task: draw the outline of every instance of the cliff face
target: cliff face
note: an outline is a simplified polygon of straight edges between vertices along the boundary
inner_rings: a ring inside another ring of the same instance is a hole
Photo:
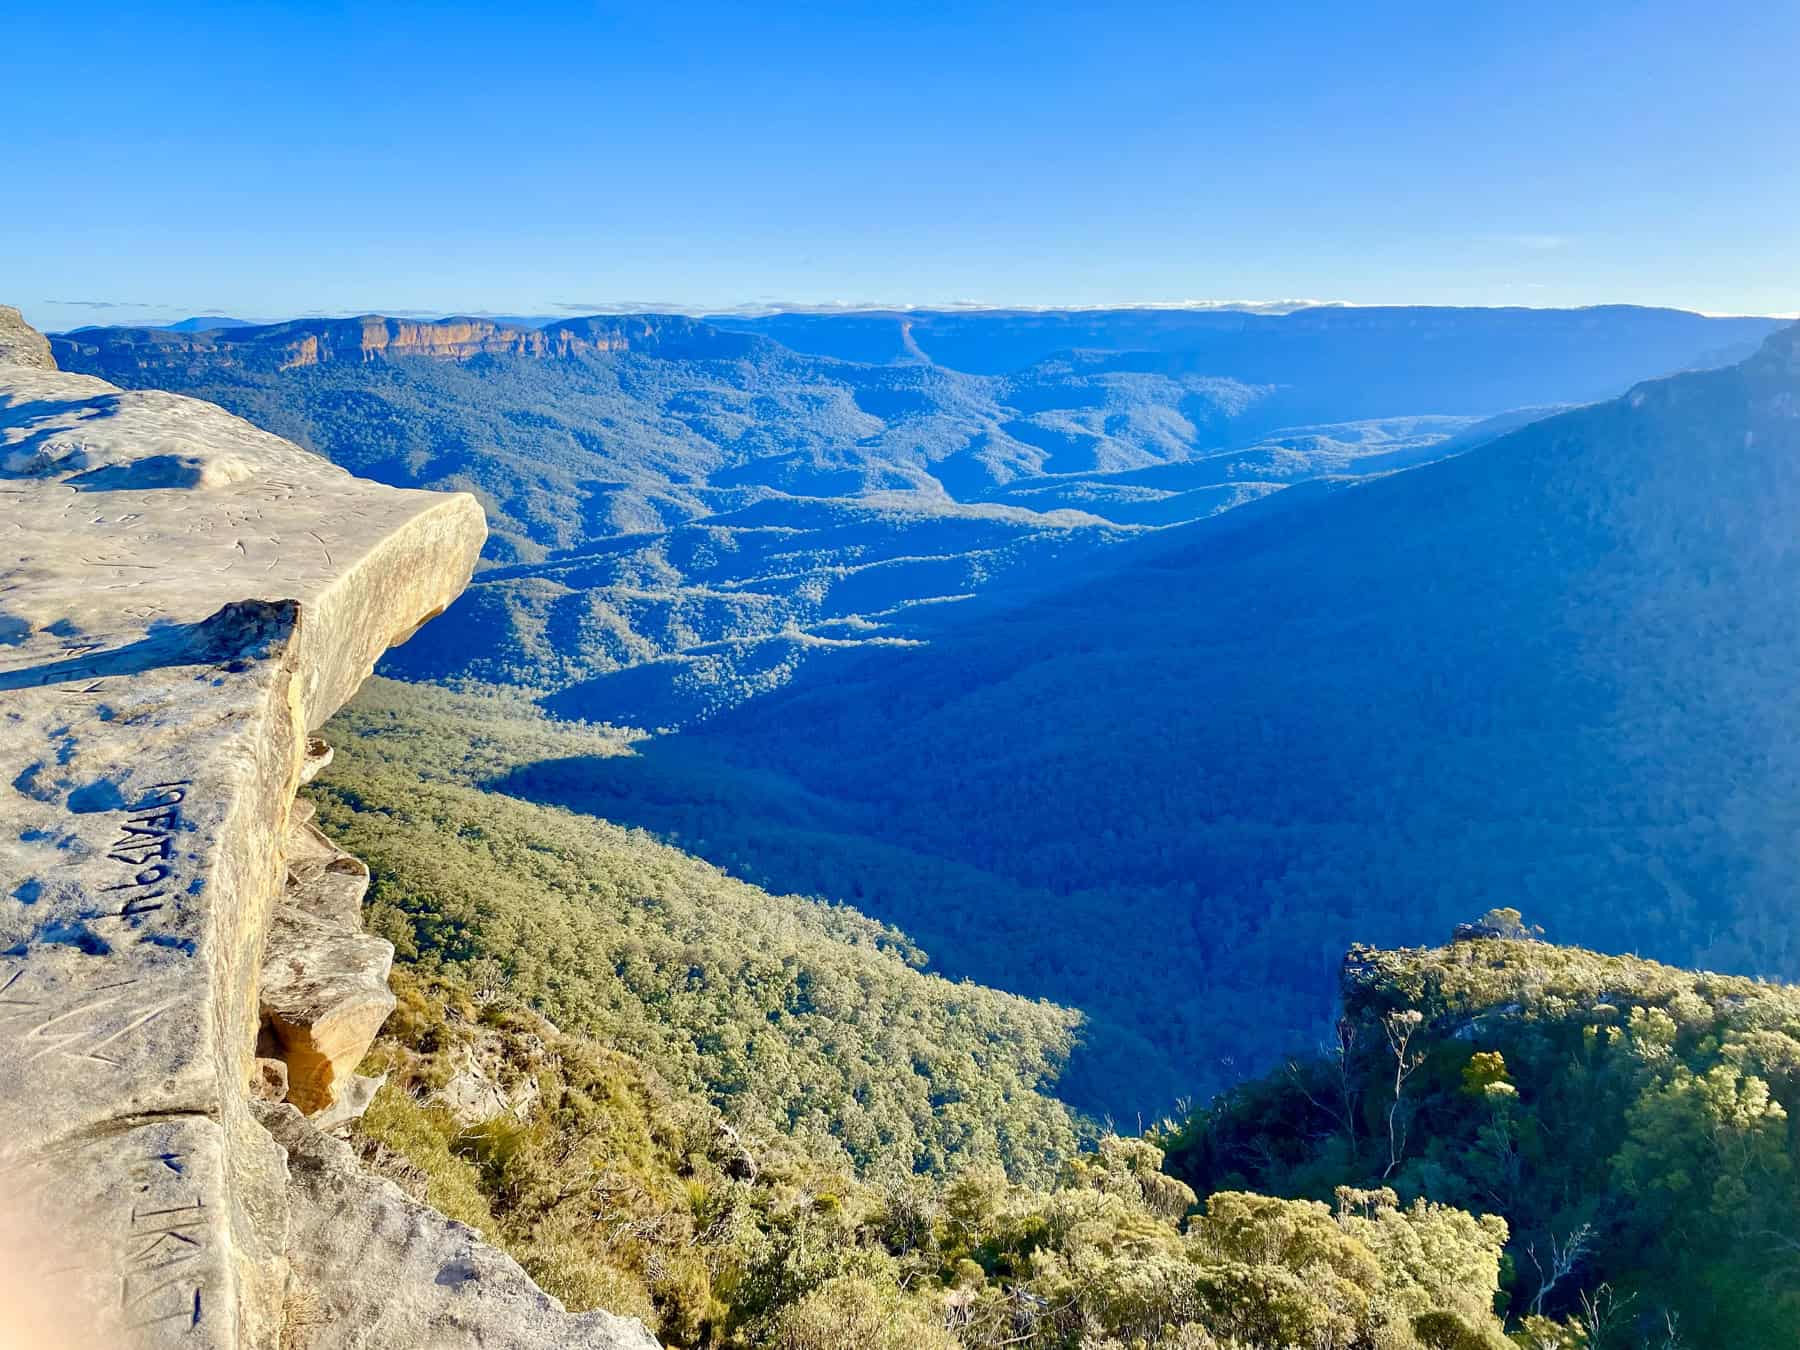
[[[288,338],[282,369],[344,360],[367,361],[386,356],[422,356],[443,359],[463,359],[484,353],[532,356],[566,355],[574,350],[603,351],[625,350],[626,342],[622,335],[601,333],[581,342],[566,333],[559,342],[543,330],[506,327],[484,320],[458,318],[426,323],[367,315],[357,319],[319,323]],[[246,347],[251,344],[241,341],[222,345]]]
[[[474,1235],[340,1167],[329,1221],[319,1219],[318,1164],[288,1165],[329,1145],[295,1110],[342,1116],[368,1088],[349,1075],[388,1010],[386,945],[361,934],[358,909],[366,873],[310,827],[293,794],[326,751],[310,734],[353,694],[381,653],[444,608],[465,586],[486,529],[473,498],[374,486],[202,402],[58,372],[9,311],[0,323],[0,953],[0,1271],[60,1313],[62,1324],[29,1343],[120,1346],[651,1345],[639,1327],[597,1314],[570,1319],[504,1258],[476,1260]],[[330,1233],[372,1222],[384,1237],[350,1269],[329,1250]],[[344,1313],[298,1338],[282,1329],[298,1294]],[[317,1286],[373,1280],[383,1298],[324,1300]],[[444,1277],[446,1251],[488,1276],[480,1285]]]
[[[674,315],[594,316],[530,328],[475,318],[453,318],[425,321],[371,315],[348,319],[309,319],[271,325],[192,332],[152,329],[102,329],[62,335],[52,341],[62,366],[100,374],[162,368],[203,358],[213,365],[279,371],[324,364],[409,357],[460,360],[486,355],[549,359],[632,351],[704,359],[732,359],[773,345],[757,336],[722,332],[698,321]]]

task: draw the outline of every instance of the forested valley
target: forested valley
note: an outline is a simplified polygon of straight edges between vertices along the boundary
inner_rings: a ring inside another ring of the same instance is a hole
[[[499,1242],[568,1305],[634,1313],[675,1347],[1237,1350],[1515,1346],[1594,1350],[1795,1344],[1800,1023],[1792,923],[1800,763],[1779,735],[1800,650],[1797,331],[1641,310],[1546,316],[1301,312],[1276,322],[961,316],[584,321],[539,339],[488,326],[489,351],[453,358],[365,348],[392,320],[183,335],[96,329],[59,338],[59,357],[126,383],[198,392],[386,482],[475,490],[496,528],[470,594],[390,662],[328,730],[338,760],[309,790],[323,828],[372,867],[368,927],[396,945],[401,1006],[364,1068],[388,1076],[355,1139],[370,1166]]]

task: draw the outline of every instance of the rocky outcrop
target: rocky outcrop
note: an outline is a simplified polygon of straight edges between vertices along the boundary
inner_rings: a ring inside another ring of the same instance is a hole
[[[0,1230],[0,1272],[63,1308],[70,1344],[277,1347],[301,1269],[312,1287],[363,1276],[342,1264],[289,1161],[299,1135],[270,1138],[251,1099],[282,1094],[308,1110],[334,1111],[351,1096],[349,1073],[391,1002],[383,983],[389,952],[359,931],[356,909],[367,874],[312,829],[294,791],[326,753],[309,735],[355,691],[381,653],[445,607],[465,586],[486,530],[473,499],[371,485],[206,403],[161,393],[136,393],[46,367],[39,347],[7,331],[0,344],[0,778]],[[645,1345],[645,1338],[567,1339],[554,1302],[540,1296],[515,1333],[461,1331],[460,1312],[415,1322],[422,1339],[381,1342],[322,1324],[314,1345]],[[434,1257],[442,1238],[415,1214],[407,1221]],[[435,1291],[386,1290],[397,1301],[443,1299]],[[393,1279],[424,1268],[421,1259],[389,1265]],[[340,1213],[345,1231],[376,1218]]]
[[[392,946],[361,931],[361,902],[370,880],[367,866],[339,849],[312,824],[310,803],[300,803],[290,820],[286,843],[286,878],[282,897],[274,912],[261,972],[259,1049],[286,1063],[289,1087],[286,1099],[310,1114],[331,1108],[396,1003],[388,985]]]
[[[365,315],[357,319],[309,322],[296,334],[270,335],[288,342],[282,369],[346,360],[367,361],[386,356],[422,356],[443,359],[462,359],[483,354],[542,356],[565,355],[578,345],[584,350],[603,351],[624,350],[627,344],[622,333],[597,333],[578,343],[565,338],[559,342],[543,330],[502,325],[488,320],[456,318],[427,322]],[[240,334],[235,345],[248,346]]]
[[[9,365],[41,369],[56,369],[49,342],[43,335],[25,323],[17,308],[0,305],[0,366]]]

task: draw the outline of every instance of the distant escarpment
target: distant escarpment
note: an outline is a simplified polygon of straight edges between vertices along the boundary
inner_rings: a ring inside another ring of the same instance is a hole
[[[452,317],[429,321],[373,315],[344,319],[303,319],[275,324],[190,331],[143,328],[90,329],[56,337],[65,367],[151,370],[204,357],[216,366],[262,371],[280,371],[318,365],[411,356],[459,361],[483,355],[555,358],[598,353],[645,351],[667,356],[732,357],[768,344],[766,338],[725,333],[690,318],[667,315],[586,317],[530,328],[475,317]]]
[[[245,1347],[463,1345],[650,1347],[638,1324],[596,1313],[573,1319],[471,1232],[342,1164],[325,1137],[367,1103],[372,1085],[353,1072],[394,1002],[385,982],[392,949],[361,931],[359,905],[368,872],[312,827],[294,792],[330,755],[311,733],[357,689],[380,654],[444,608],[465,586],[486,530],[472,498],[373,486],[208,404],[61,372],[10,310],[0,314],[0,485],[7,542],[0,585],[0,914],[0,1173],[8,1179],[0,1242],[12,1323],[32,1345]]]

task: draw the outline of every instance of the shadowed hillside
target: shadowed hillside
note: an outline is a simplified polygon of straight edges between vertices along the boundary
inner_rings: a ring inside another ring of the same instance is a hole
[[[401,961],[502,987],[572,1031],[639,1058],[668,1081],[705,1098],[743,1128],[820,1136],[857,1163],[946,1173],[969,1164],[1002,1162],[1019,1177],[1050,1175],[1078,1141],[1068,1112],[1048,1094],[1079,1018],[1071,1011],[922,973],[923,957],[904,935],[846,908],[765,894],[635,831],[479,789],[531,754],[623,754],[627,739],[605,729],[550,723],[516,695],[476,698],[377,680],[331,725],[339,756],[312,790],[321,821],[368,862],[374,878],[367,904],[368,927],[393,942]]]

